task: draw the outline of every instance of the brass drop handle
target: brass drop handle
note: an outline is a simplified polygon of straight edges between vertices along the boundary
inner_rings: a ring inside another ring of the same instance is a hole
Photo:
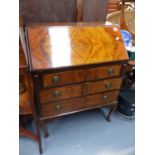
[[[107,94],[106,96],[105,94],[103,97],[104,100],[107,100],[108,98]]]
[[[52,83],[58,83],[60,80],[59,76],[53,76],[52,81]]]
[[[58,111],[62,109],[60,108],[62,108],[60,104],[56,104],[55,109]]]
[[[109,75],[113,75],[114,71],[114,69],[113,68],[109,68],[107,72]]]
[[[112,83],[108,82],[105,84],[106,89],[107,88],[108,89],[112,88]]]
[[[55,97],[59,97],[61,94],[61,92],[59,91],[55,91],[54,94]]]

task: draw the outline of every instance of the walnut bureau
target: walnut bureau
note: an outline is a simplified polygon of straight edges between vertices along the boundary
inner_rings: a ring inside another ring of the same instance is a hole
[[[67,114],[100,107],[111,107],[107,119],[109,122],[111,114],[117,105],[117,99],[121,85],[122,77],[122,67],[124,63],[127,63],[128,57],[122,38],[119,27],[115,26],[107,26],[100,24],[87,24],[79,25],[81,24],[60,25],[35,25],[27,26],[26,30],[29,64],[29,68],[33,78],[35,93],[36,107],[40,116],[40,120],[44,120]]]

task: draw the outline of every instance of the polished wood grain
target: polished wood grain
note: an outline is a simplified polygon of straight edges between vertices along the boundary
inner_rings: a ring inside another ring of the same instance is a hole
[[[78,84],[78,85],[69,86],[59,87],[52,88],[44,90],[41,90],[40,93],[40,102],[43,103],[54,101],[62,99],[65,99],[75,97],[82,96],[82,84]]]
[[[120,78],[113,78],[115,79],[100,80],[101,81],[91,82],[86,82],[85,84],[85,88],[84,86],[85,92],[84,90],[85,95],[90,94],[102,92],[113,90],[118,89],[120,88],[122,79]]]
[[[28,92],[27,91],[19,95],[19,113],[23,115],[32,114],[32,109],[31,100]]]
[[[48,104],[41,105],[41,109],[42,117],[52,117],[63,114],[70,112],[71,112],[82,109],[82,108],[86,106],[84,106],[85,104],[83,98],[74,98],[76,99],[71,99],[62,101],[52,102]]]
[[[26,61],[23,48],[20,37],[19,39],[19,113],[22,115],[32,114],[32,97],[30,93],[30,87],[28,81],[29,81],[28,77],[28,73],[26,69],[27,65],[26,66]]]
[[[114,91],[114,92],[103,93],[101,94],[84,97],[72,99],[64,100],[62,101],[52,102],[48,104],[41,105],[41,108],[42,118],[59,116],[64,115],[68,113],[80,111],[94,108],[99,107],[105,106],[109,105],[114,104],[117,102],[118,91]]]
[[[19,18],[19,68],[26,68],[28,66],[28,62],[27,53],[26,46],[25,33],[24,28],[25,30],[25,24],[24,19],[22,15],[20,15]]]
[[[26,66],[26,62],[24,53],[21,42],[19,39],[19,68],[26,68],[27,64]]]
[[[22,136],[27,137],[35,141],[38,141],[39,140],[38,136],[30,131],[29,131],[24,128],[20,128],[19,131],[19,135]]]
[[[86,71],[86,81],[91,80],[95,80],[99,79],[108,78],[116,76],[119,76],[121,71],[121,65],[111,65],[107,66],[93,67],[89,69]]]
[[[75,66],[88,64],[101,63],[118,61],[127,60],[128,56],[121,36],[120,29],[116,26],[90,26],[36,26],[28,27],[27,30],[29,46],[30,54],[31,66],[31,70],[42,70],[51,69],[68,66]]]
[[[120,78],[112,78],[114,79],[101,80],[94,82],[85,82],[84,84],[80,84],[68,86],[59,87],[49,88],[51,89],[40,90],[39,95],[40,93],[40,102],[44,104],[45,103],[53,101],[55,101],[63,99],[67,99],[69,98],[81,96],[91,94],[103,92],[113,90],[119,89],[120,88],[122,79]]]
[[[84,70],[72,70],[74,71],[59,72],[60,73],[47,74],[43,75],[43,83],[44,87],[48,87],[61,85],[66,84],[81,82],[85,81],[84,80]]]
[[[117,103],[118,91],[115,91],[111,92],[107,92],[100,94],[88,96],[85,98],[86,102],[85,100],[86,104],[86,108],[87,107],[102,106],[103,104],[103,106],[112,104],[116,104]]]

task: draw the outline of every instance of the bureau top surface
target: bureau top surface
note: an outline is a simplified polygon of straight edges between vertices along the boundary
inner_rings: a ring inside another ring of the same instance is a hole
[[[27,36],[29,48],[29,53],[31,70],[41,70],[52,69],[61,67],[74,66],[84,65],[88,64],[103,63],[128,60],[128,56],[124,45],[119,27],[115,26],[109,26],[99,25],[91,26],[93,25],[81,26],[53,26],[41,25],[39,26],[31,26],[27,27]]]

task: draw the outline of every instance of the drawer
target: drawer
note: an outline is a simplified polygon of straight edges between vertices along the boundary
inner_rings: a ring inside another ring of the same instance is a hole
[[[113,65],[109,66],[99,67],[88,69],[86,74],[86,78],[87,82],[89,80],[93,80],[107,78],[115,76],[119,76],[120,74],[121,69],[121,65]]]
[[[56,73],[43,75],[43,85],[44,87],[48,87],[60,85],[73,83],[80,82],[84,81],[84,71],[82,70],[76,70],[74,71],[69,71]]]
[[[43,103],[54,101],[62,99],[65,99],[74,97],[81,96],[82,94],[82,84],[76,84],[78,85],[68,86],[60,87],[52,88],[44,90],[41,90],[39,93],[40,98],[40,102]]]
[[[41,107],[41,111],[42,117],[53,117],[63,115],[65,114],[74,112],[79,111],[86,109],[90,109],[98,107],[107,106],[112,104],[116,104],[117,103],[118,91],[113,91],[115,92],[110,92],[97,95],[95,95],[84,97],[79,98],[71,99],[60,101],[52,102],[48,104],[42,104]]]
[[[60,101],[55,102],[47,104],[41,105],[41,109],[42,117],[50,117],[59,115],[71,112],[75,111],[74,112],[79,110],[85,108],[84,102],[83,98],[75,98],[77,99],[72,99]]]
[[[89,82],[85,83],[84,89],[84,93],[85,95],[90,94],[96,93],[103,92],[111,90],[120,89],[121,84],[122,80],[121,78],[114,78],[112,79],[102,80],[94,82]]]
[[[117,103],[118,93],[118,91],[114,91],[112,92],[108,92],[96,95],[88,96],[85,98],[86,103],[86,107],[91,107],[104,106],[113,104]]]

